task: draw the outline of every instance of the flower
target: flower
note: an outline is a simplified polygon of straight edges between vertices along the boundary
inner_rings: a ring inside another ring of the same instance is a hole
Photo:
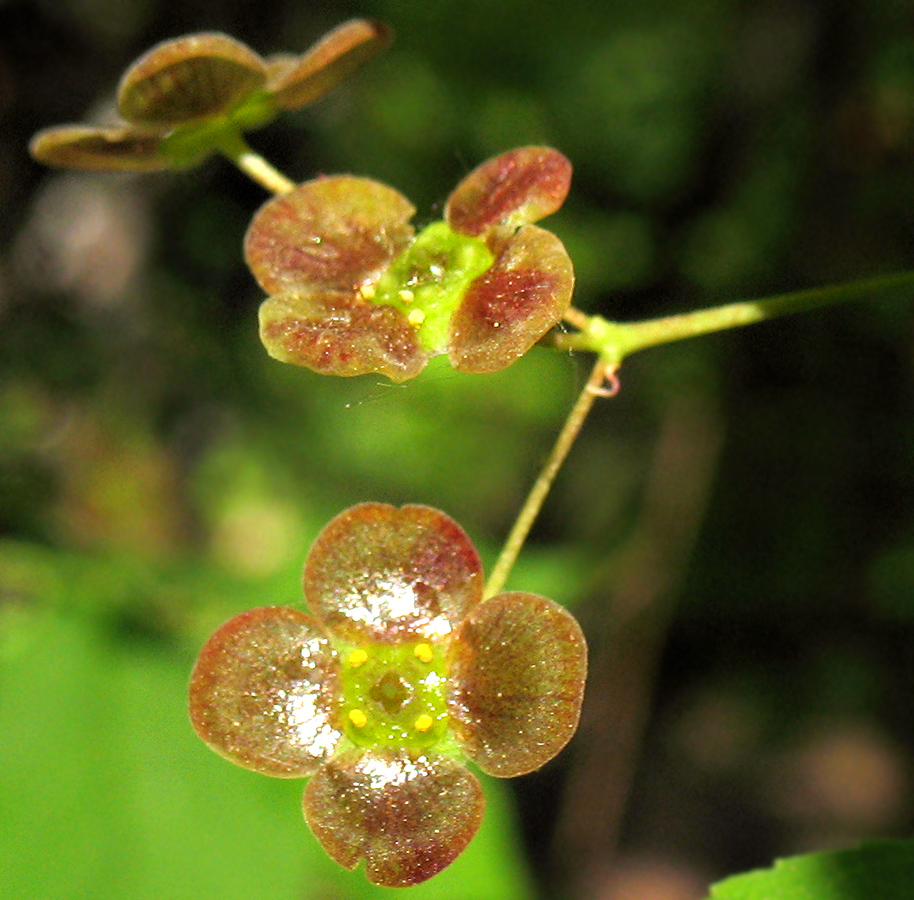
[[[336,27],[301,56],[281,55],[264,60],[244,44],[222,33],[192,34],[158,44],[132,64],[121,79],[117,94],[118,110],[128,125],[106,128],[70,125],[41,130],[33,139],[29,148],[34,157],[46,164],[79,169],[140,172],[195,165],[243,131],[264,126],[283,110],[293,110],[316,101],[391,41],[392,31],[380,23],[356,18]]]
[[[416,235],[409,222],[415,210],[408,200],[394,189],[370,179],[346,175],[317,178],[267,202],[254,217],[245,239],[245,258],[256,279],[270,297],[260,306],[261,339],[272,357],[323,373],[348,376],[376,372],[398,383],[419,374],[430,357],[446,352],[456,370],[474,373],[497,372],[521,356],[562,318],[570,303],[574,280],[572,264],[560,239],[532,223],[558,210],[570,187],[571,164],[561,153],[546,147],[518,148],[485,162],[465,178],[447,200],[444,220],[432,223]]]
[[[311,549],[304,568],[304,592],[312,614],[286,607],[263,607],[239,614],[219,628],[202,650],[190,680],[190,716],[196,732],[212,749],[241,766],[275,777],[311,777],[304,791],[304,816],[331,858],[350,869],[364,859],[369,880],[385,886],[412,886],[438,873],[458,856],[477,832],[485,802],[478,779],[461,763],[466,757],[491,776],[511,777],[535,770],[558,753],[576,730],[586,670],[586,645],[576,620],[553,600],[517,591],[483,599],[481,560],[461,526],[444,514],[426,506],[366,503],[343,512],[326,526]]]

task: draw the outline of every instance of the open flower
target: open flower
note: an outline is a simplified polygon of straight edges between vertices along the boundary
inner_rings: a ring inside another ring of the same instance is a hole
[[[377,372],[399,382],[418,375],[430,357],[446,352],[456,370],[475,373],[495,372],[515,361],[560,320],[570,303],[574,280],[572,264],[560,239],[532,223],[558,210],[570,187],[571,165],[561,153],[547,147],[524,147],[483,163],[460,183],[447,202],[444,221],[435,222],[416,234],[409,221],[416,210],[400,192],[370,179],[346,175],[318,178],[266,203],[256,215],[245,238],[245,259],[262,288],[271,295],[260,308],[261,338],[271,356],[327,374],[352,375]]]
[[[483,600],[480,558],[465,532],[445,514],[425,506],[366,503],[342,512],[318,536],[304,567],[304,591],[312,614],[286,607],[262,607],[238,615],[219,628],[202,650],[190,681],[190,716],[198,735],[217,752],[241,766],[276,777],[311,777],[304,792],[304,814],[317,838],[334,860],[350,869],[364,859],[369,880],[387,886],[413,885],[437,874],[461,853],[479,828],[485,804],[480,783],[461,763],[467,757],[490,775],[510,777],[537,769],[562,749],[576,729],[586,670],[586,645],[574,617],[552,601],[529,593],[505,593]]]
[[[193,34],[161,43],[137,60],[123,75],[117,92],[118,110],[128,125],[106,128],[72,125],[46,129],[34,136],[30,148],[34,157],[50,165],[82,169],[138,172],[188,166],[202,161],[208,154],[230,145],[239,132],[263,126],[281,111],[295,109],[316,101],[391,41],[391,32],[385,25],[367,20],[350,20],[331,31],[301,56],[281,55],[265,60],[244,44],[222,33]]]

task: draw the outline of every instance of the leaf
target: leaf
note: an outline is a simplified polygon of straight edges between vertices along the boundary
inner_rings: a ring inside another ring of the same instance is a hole
[[[219,760],[196,738],[187,719],[185,696],[190,660],[175,652],[100,635],[82,618],[61,616],[9,604],[0,609],[0,759],[0,895],[5,900],[52,898],[107,900],[198,900],[203,897],[224,900],[288,900],[293,897],[348,896],[372,900],[390,899],[393,892],[367,884],[363,872],[341,870],[320,847],[301,818],[301,782],[266,778]],[[437,900],[445,896],[467,900],[531,900],[534,894],[519,851],[514,811],[501,783],[486,784],[488,810],[479,835],[449,869],[425,885],[395,893],[402,900]],[[123,602],[124,583],[105,580],[103,569],[87,557],[82,568],[100,607],[109,608]],[[60,577],[71,577],[77,559],[41,549],[38,555],[51,570],[60,558]],[[189,592],[199,584],[194,578],[185,585]],[[30,548],[17,544],[17,557]]]
[[[710,897],[714,900],[909,900],[914,894],[914,841],[893,840],[867,843],[857,849],[812,854],[779,860],[772,869],[747,873],[730,878],[713,886]]]

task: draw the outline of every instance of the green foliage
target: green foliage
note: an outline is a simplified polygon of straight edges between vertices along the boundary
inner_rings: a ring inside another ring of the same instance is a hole
[[[871,900],[908,900],[914,884],[914,843],[907,841],[869,842],[858,849],[812,854],[781,860],[769,871],[751,873],[730,878],[714,887],[711,893],[712,900]]]
[[[12,898],[396,896],[330,864],[302,825],[294,786],[223,767],[191,739],[180,700],[194,653],[223,618],[266,601],[298,602],[301,558],[324,521],[365,497],[436,504],[466,524],[490,561],[582,377],[568,357],[538,349],[498,375],[467,377],[434,360],[419,379],[397,388],[366,378],[334,383],[264,360],[250,323],[261,296],[237,256],[247,218],[264,197],[218,161],[178,179],[90,181],[38,172],[21,151],[35,129],[105,103],[115,73],[157,38],[217,27],[262,48],[305,47],[330,24],[319,4],[277,4],[268,8],[217,0],[202,7],[163,0],[39,3],[0,4],[4,126],[0,147],[6,202],[0,212],[0,679],[0,894]],[[914,576],[914,410],[911,389],[911,306],[902,293],[894,302],[843,308],[636,356],[625,371],[621,395],[595,409],[510,585],[572,602],[594,634],[599,666],[593,717],[564,762],[505,793],[486,783],[489,810],[479,836],[449,870],[407,897],[514,898],[625,890],[603,879],[644,856],[700,873],[742,871],[804,849],[911,831],[910,633]],[[473,164],[517,144],[551,144],[574,159],[574,192],[551,224],[576,264],[576,306],[614,320],[646,319],[747,296],[779,294],[912,268],[914,85],[908,10],[891,0],[854,4],[651,0],[636,4],[368,0],[357,12],[388,19],[398,31],[397,51],[302,115],[281,118],[257,135],[257,147],[298,180],[323,172],[352,172],[392,183],[434,214]],[[618,768],[630,801],[617,854],[613,817],[595,813],[613,798]],[[696,449],[724,442],[710,473],[695,467]],[[796,865],[825,898],[830,888],[810,875],[831,853]],[[906,872],[890,845],[874,853],[887,872]],[[777,870],[732,880],[776,888]],[[515,800],[522,802],[526,848],[521,851]],[[839,900],[893,896],[886,886]],[[629,728],[649,719],[648,740]],[[537,862],[536,886],[520,859]]]
[[[366,885],[362,873],[347,873],[335,866],[311,837],[300,816],[300,782],[276,781],[218,763],[188,728],[185,695],[190,655],[136,635],[128,639],[75,616],[8,605],[0,617],[0,748],[0,793],[5,825],[0,854],[0,885],[6,898],[18,900],[41,896],[91,900],[222,897],[226,900],[286,900],[293,896],[356,891],[361,898],[390,897],[392,892]],[[497,784],[487,784],[487,820],[469,851],[428,889],[420,887],[396,894],[408,898],[434,898],[444,889],[472,900],[526,900],[533,895],[512,834],[511,810]],[[97,580],[93,587],[100,606],[118,602],[121,593],[113,585],[108,596]]]

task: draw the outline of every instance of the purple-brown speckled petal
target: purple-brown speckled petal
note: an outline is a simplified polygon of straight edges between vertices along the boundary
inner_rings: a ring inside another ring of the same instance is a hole
[[[222,33],[199,33],[163,42],[149,50],[126,71],[118,89],[118,109],[126,121],[150,126],[169,127],[219,114],[229,109],[266,84],[267,70],[265,62],[244,44]]]
[[[454,760],[439,755],[411,757],[404,753],[347,751],[336,756],[311,779],[304,793],[304,815],[318,840],[336,862],[351,870],[364,858],[369,882],[390,887],[405,887],[425,881],[449,865],[462,852],[478,830],[484,811],[484,797],[477,778]]]
[[[77,125],[66,125],[43,130],[34,136],[29,148],[33,157],[47,165],[91,171],[134,172],[147,172],[172,168],[169,160],[160,153],[162,141],[160,135],[129,127],[119,128],[99,128]]]
[[[535,222],[559,209],[566,198],[570,185],[572,166],[566,157],[552,148],[533,146],[513,150],[485,162],[467,176],[450,195],[444,216],[454,230],[475,236],[481,236],[500,226],[512,228]]]
[[[309,368],[318,373],[339,376],[353,376],[371,373],[381,374],[398,383],[418,375],[427,362],[427,355],[420,347],[415,332],[402,312],[390,306],[376,305],[341,292],[292,290],[269,298],[260,307],[260,337],[269,354],[280,361]]]
[[[573,616],[553,601],[531,594],[515,592],[498,595],[478,605],[454,634],[449,653],[451,692],[449,700],[452,728],[463,750],[486,774],[509,778],[532,771],[549,761],[567,744],[577,727],[586,674],[586,644],[580,628]]]
[[[574,285],[573,266],[563,244],[554,234],[536,226],[524,226],[506,241],[490,269],[471,283],[450,324],[449,358],[457,370],[473,373],[494,372],[506,367],[529,350],[544,334],[560,320],[570,304]]]
[[[392,30],[383,23],[361,19],[356,19],[345,22],[329,32],[293,63],[286,61],[279,65],[267,61],[274,76],[270,81],[269,88],[279,106],[285,109],[295,109],[315,101],[331,90],[345,78],[389,45],[393,38]]]
[[[218,629],[203,648],[191,675],[189,707],[192,724],[201,739],[220,755],[245,768],[276,777],[301,777],[311,775],[334,750],[342,735],[337,724],[340,689],[337,658],[322,627],[305,613],[286,607],[262,607],[235,616]]]
[[[304,576],[305,595],[313,613],[337,636],[354,643],[370,641],[437,640],[449,634],[482,597],[482,571],[480,559],[469,538],[456,522],[438,510],[414,504],[399,508],[379,503],[365,503],[348,509],[329,523],[317,538],[306,561]]]
[[[354,292],[362,285],[370,284],[407,245],[413,236],[413,229],[408,223],[414,212],[412,204],[396,190],[371,179],[342,175],[319,178],[305,183],[289,193],[268,201],[254,216],[245,238],[244,250],[247,263],[262,288],[270,294],[308,286],[330,290]]]

